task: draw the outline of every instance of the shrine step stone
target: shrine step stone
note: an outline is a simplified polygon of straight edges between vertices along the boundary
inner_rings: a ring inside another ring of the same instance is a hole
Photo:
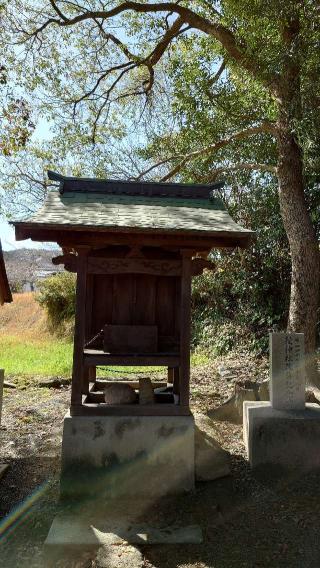
[[[61,514],[55,517],[51,526],[49,533],[45,542],[45,551],[50,553],[50,549],[73,549],[77,548],[87,550],[124,544],[128,543],[132,545],[173,544],[201,544],[203,539],[200,525],[154,527],[143,523],[135,524],[123,520],[108,518],[108,513],[104,516],[85,516],[73,514]]]

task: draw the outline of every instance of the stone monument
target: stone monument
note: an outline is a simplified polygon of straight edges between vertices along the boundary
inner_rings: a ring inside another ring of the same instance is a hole
[[[262,467],[267,472],[266,465],[279,470],[295,470],[296,473],[320,467],[320,405],[305,403],[305,368],[304,333],[270,333],[269,339],[270,351],[270,402],[259,402],[247,401],[243,403],[243,429],[244,439],[250,464],[254,468]]]
[[[304,344],[304,334],[300,333],[270,333],[269,338],[270,366],[270,399],[272,408],[279,410],[303,410],[305,407],[305,367]]]

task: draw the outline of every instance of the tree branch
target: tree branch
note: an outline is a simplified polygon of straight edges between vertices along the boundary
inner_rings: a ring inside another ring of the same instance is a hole
[[[108,77],[113,72],[123,70],[119,77],[122,78],[124,74],[139,66],[144,66],[148,69],[149,75],[149,80],[144,81],[144,93],[147,94],[151,91],[154,81],[154,72],[153,67],[160,59],[170,43],[178,34],[186,30],[188,28],[181,29],[184,22],[179,16],[167,31],[161,40],[150,54],[144,58],[140,58],[131,52],[125,44],[114,35],[104,30],[102,25],[97,19],[95,21],[104,37],[107,41],[112,41],[123,53],[127,57],[128,61],[110,68],[99,76],[92,88],[87,91],[80,97],[74,101],[74,115],[76,107],[79,103],[95,94],[102,81]],[[107,92],[108,100],[112,91],[119,82],[117,79]],[[102,113],[99,112],[99,119]],[[105,108],[105,104],[100,108]],[[96,130],[97,124],[94,125]],[[139,90],[138,94],[142,94]]]
[[[130,62],[126,62],[128,63],[121,64],[108,69],[108,70],[100,75],[96,81],[94,85],[90,90],[85,92],[82,96],[77,99],[73,101],[74,106],[74,110],[75,112],[75,107],[82,101],[91,96],[95,93],[99,86],[102,81],[109,75],[113,72],[116,71],[124,69],[128,71],[133,68],[133,64],[132,66]]]
[[[228,171],[232,171],[245,170],[253,171],[257,170],[265,172],[269,172],[277,176],[277,167],[272,165],[257,163],[243,163],[239,162],[241,163],[236,163],[231,165],[221,166],[215,169],[211,178],[211,181],[215,181],[220,174],[220,173]]]
[[[226,63],[223,59],[221,63],[221,64],[215,74],[210,78],[208,82],[208,86],[211,87],[214,83],[218,81],[226,67]]]
[[[60,18],[64,21],[68,21],[68,19],[60,10],[56,4],[54,0],[49,0],[51,5],[54,9]]]
[[[258,54],[248,53],[248,49],[243,41],[238,41],[235,35],[231,30],[217,22],[211,21],[188,8],[174,2],[168,2],[142,3],[131,1],[123,2],[117,6],[109,10],[98,10],[96,11],[88,10],[71,18],[66,17],[57,6],[55,0],[50,0],[52,7],[59,18],[50,18],[39,28],[31,35],[36,35],[44,30],[48,25],[53,24],[61,26],[71,26],[90,19],[94,20],[98,19],[107,20],[115,17],[129,11],[133,11],[137,13],[164,13],[168,12],[177,14],[182,21],[191,27],[213,37],[220,42],[230,57],[253,76],[261,81],[276,96],[278,96],[278,75],[275,73],[266,73],[263,69],[263,65],[259,63]],[[159,52],[161,57],[164,51],[161,47],[163,40],[161,40],[156,48]]]
[[[276,131],[275,127],[272,123],[266,122],[257,126],[245,129],[215,143],[185,155],[178,155],[172,156],[162,161],[150,168],[144,173],[139,176],[141,177],[156,167],[177,159],[181,159],[181,161],[164,176],[159,181],[163,182],[167,181],[180,172],[183,167],[190,161],[198,157],[213,153],[236,141],[242,140],[256,134],[267,133],[275,135]]]

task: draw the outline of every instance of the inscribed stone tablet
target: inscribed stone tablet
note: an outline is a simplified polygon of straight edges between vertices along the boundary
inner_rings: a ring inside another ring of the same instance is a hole
[[[304,345],[304,333],[269,333],[270,362],[270,400],[273,408],[281,410],[292,409],[298,410],[305,408],[305,368]]]

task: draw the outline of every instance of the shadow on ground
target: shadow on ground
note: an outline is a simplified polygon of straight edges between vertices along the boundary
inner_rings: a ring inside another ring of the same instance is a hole
[[[143,503],[131,512],[137,524],[141,523],[159,527],[198,524],[203,529],[204,542],[200,545],[154,545],[141,547],[145,560],[145,568],[266,568],[270,566],[292,568],[320,568],[320,545],[319,532],[320,510],[320,472],[309,473],[299,478],[293,476],[279,479],[269,477],[268,473],[259,478],[253,477],[246,461],[240,456],[232,456],[232,475],[216,481],[198,484],[195,493],[174,498],[167,498],[147,506]],[[34,468],[36,455],[27,459],[13,461],[8,473],[1,483],[2,507],[6,508],[6,501],[16,506],[2,523],[3,535],[0,548],[0,565],[9,568],[47,568],[51,566],[70,568],[88,568],[95,555],[74,553],[68,557],[64,554],[52,564],[42,554],[42,545],[46,537],[53,518],[57,511],[58,483],[57,471],[52,478],[52,471],[56,469],[55,462],[48,459],[43,466],[43,458],[40,478],[36,476],[34,484],[29,474]],[[102,511],[101,499],[89,504],[93,509]],[[16,491],[14,501],[10,495],[10,491]]]
[[[181,511],[180,520],[184,523],[197,523],[203,528],[204,540],[203,545],[158,546],[144,547],[143,552],[147,562],[158,568],[198,567],[196,568],[265,568],[269,567],[304,568],[320,568],[320,541],[318,532],[320,517],[320,472],[309,473],[299,478],[292,473],[285,478],[278,479],[274,474],[269,477],[268,472],[261,472],[258,479],[252,476],[246,461],[241,456],[234,456],[234,464],[238,475],[213,482],[201,483],[194,495],[177,502],[177,519],[179,507]]]
[[[40,561],[42,550],[42,545],[46,537],[57,509],[57,503],[59,492],[59,487],[57,471],[57,460],[43,456],[31,455],[26,458],[5,459],[9,467],[0,484],[0,510],[1,514],[0,529],[0,566],[7,568],[14,568],[27,566],[30,568],[42,566]]]

